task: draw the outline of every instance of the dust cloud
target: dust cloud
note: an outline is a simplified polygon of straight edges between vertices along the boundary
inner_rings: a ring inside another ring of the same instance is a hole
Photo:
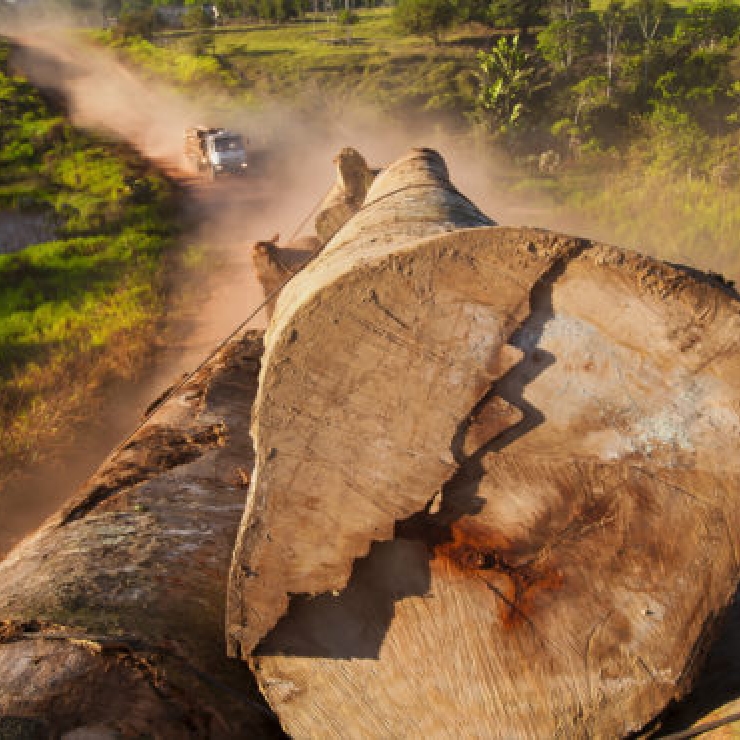
[[[194,368],[241,323],[253,315],[262,302],[262,293],[252,273],[249,244],[279,232],[282,244],[313,229],[310,216],[334,181],[333,156],[347,144],[359,149],[371,166],[383,166],[416,145],[436,148],[446,157],[454,184],[499,222],[547,226],[548,211],[512,203],[505,196],[508,180],[505,167],[464,147],[440,130],[420,130],[419,125],[391,123],[375,111],[345,104],[330,106],[324,114],[307,115],[284,104],[258,110],[236,110],[209,97],[194,99],[135,73],[108,52],[84,43],[62,24],[45,27],[1,29],[16,43],[12,63],[36,85],[63,99],[73,121],[79,126],[107,132],[126,141],[181,183],[185,191],[184,217],[188,231],[182,238],[182,249],[192,244],[202,249],[211,272],[192,306],[179,304],[168,317],[145,375],[129,383],[121,383],[67,438],[61,447],[30,472],[10,481],[0,496],[0,555],[57,509],[102,462],[109,450],[135,428],[148,403]],[[191,172],[183,156],[183,137],[186,127],[200,124],[233,128],[246,136],[251,161],[247,176],[208,184]],[[168,275],[168,290],[174,307],[181,293],[178,275]],[[265,323],[259,312],[248,323],[255,328]]]

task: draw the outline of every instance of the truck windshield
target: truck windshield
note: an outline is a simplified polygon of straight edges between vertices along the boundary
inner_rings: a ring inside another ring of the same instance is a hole
[[[223,152],[243,149],[243,145],[241,136],[231,136],[227,137],[220,137],[215,139],[214,144],[215,151],[219,152]]]

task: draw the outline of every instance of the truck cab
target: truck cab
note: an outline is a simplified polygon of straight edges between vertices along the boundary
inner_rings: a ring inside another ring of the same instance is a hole
[[[225,173],[243,174],[247,167],[247,160],[243,137],[239,134],[220,128],[195,127],[186,132],[185,152],[187,157],[196,167],[200,172],[206,172],[211,179]]]

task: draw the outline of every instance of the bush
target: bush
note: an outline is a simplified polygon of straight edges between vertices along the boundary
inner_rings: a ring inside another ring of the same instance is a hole
[[[440,43],[440,37],[442,32],[451,26],[455,18],[455,7],[451,0],[399,0],[393,14],[395,24],[402,32],[425,36],[429,36],[436,46]]]
[[[337,21],[340,25],[345,26],[356,24],[359,20],[359,16],[355,13],[350,10],[346,9],[341,9],[337,15]]]
[[[195,30],[209,28],[214,25],[212,14],[206,11],[205,5],[192,5],[182,17],[183,27]]]
[[[214,54],[215,48],[215,35],[211,32],[201,32],[195,34],[187,40],[187,52],[195,56],[205,56]]]
[[[115,34],[120,37],[140,37],[144,39],[151,40],[159,26],[158,20],[155,10],[151,8],[150,9],[128,12],[121,15],[115,29]]]

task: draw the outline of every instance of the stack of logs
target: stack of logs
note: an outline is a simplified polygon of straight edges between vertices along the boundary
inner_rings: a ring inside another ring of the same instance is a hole
[[[161,737],[409,737],[619,737],[638,731],[689,690],[737,586],[739,556],[740,304],[734,291],[718,279],[601,244],[540,230],[499,227],[454,188],[439,154],[419,148],[377,175],[350,149],[339,156],[339,181],[319,215],[309,264],[281,292],[265,337],[243,331],[161,406],[131,440],[115,452],[68,507],[0,563],[0,728],[69,738],[150,735]],[[286,259],[275,243],[254,250],[265,274]]]

